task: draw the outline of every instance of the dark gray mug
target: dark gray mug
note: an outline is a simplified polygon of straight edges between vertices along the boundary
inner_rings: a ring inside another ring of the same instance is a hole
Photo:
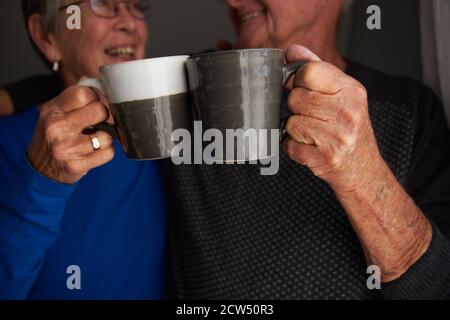
[[[289,64],[284,64],[284,51],[280,49],[247,49],[242,50],[219,51],[191,56],[187,61],[187,65],[190,89],[193,96],[196,119],[202,121],[203,130],[216,129],[221,131],[226,144],[230,143],[230,135],[227,141],[227,130],[245,130],[251,129],[261,132],[265,130],[268,134],[265,140],[262,135],[258,141],[258,153],[252,152],[247,139],[245,144],[238,146],[234,137],[235,147],[232,153],[225,150],[222,152],[216,152],[215,157],[216,162],[232,163],[258,160],[278,155],[278,150],[273,155],[269,131],[280,130],[280,110],[283,87],[289,79],[305,62],[300,61]]]

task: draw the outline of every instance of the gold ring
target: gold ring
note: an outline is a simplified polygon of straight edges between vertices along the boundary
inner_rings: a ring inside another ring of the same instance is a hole
[[[91,139],[91,141],[94,151],[100,150],[101,146],[100,140],[99,140],[97,136],[92,136]]]

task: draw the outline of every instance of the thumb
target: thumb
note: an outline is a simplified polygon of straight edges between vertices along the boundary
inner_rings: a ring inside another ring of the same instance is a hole
[[[296,44],[289,46],[285,54],[286,62],[289,63],[297,61],[309,61],[307,62],[316,61],[321,61],[321,60],[317,55],[307,48],[303,46]]]

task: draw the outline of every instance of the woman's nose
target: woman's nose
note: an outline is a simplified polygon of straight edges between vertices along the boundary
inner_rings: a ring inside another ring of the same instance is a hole
[[[131,32],[135,31],[137,27],[137,23],[136,18],[132,16],[132,15],[129,11],[125,2],[123,2],[118,4],[118,7],[116,29]]]

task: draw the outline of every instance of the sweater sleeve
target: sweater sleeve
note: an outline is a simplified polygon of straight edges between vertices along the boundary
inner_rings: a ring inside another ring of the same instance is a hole
[[[450,297],[450,167],[450,138],[448,128],[441,104],[432,92],[427,89],[416,90],[422,93],[417,95],[417,104],[414,110],[413,119],[416,125],[416,131],[414,152],[406,185],[406,189],[417,205],[431,222],[433,230],[432,240],[425,254],[398,279],[382,285],[382,297],[386,299],[444,299]]]
[[[0,299],[26,299],[41,269],[46,252],[58,236],[61,219],[65,210],[65,205],[75,186],[63,185],[50,180],[42,176],[31,167],[25,154],[12,165],[10,160],[6,155],[4,148],[0,144]]]
[[[422,257],[401,277],[392,282],[382,284],[382,294],[384,299],[413,300],[418,300],[441,299],[449,298],[450,290],[450,244],[446,237],[442,234],[436,225],[432,222],[433,230],[433,235],[432,240],[428,249]]]

